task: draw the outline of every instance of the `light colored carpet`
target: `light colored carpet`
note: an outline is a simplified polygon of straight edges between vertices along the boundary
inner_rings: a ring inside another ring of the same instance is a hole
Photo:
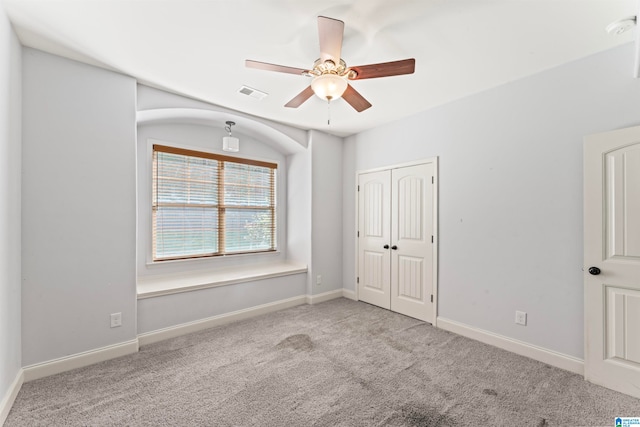
[[[613,426],[614,416],[640,416],[640,400],[586,382],[579,376],[433,327],[420,321],[362,303],[339,299],[312,306],[302,306],[142,347],[139,353],[24,384],[4,426],[388,426]]]

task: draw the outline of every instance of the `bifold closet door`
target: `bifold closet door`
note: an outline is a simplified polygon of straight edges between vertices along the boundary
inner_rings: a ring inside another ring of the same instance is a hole
[[[432,298],[433,278],[433,183],[433,164],[418,165],[360,174],[358,181],[358,298],[363,301],[426,321],[432,321],[434,309]]]

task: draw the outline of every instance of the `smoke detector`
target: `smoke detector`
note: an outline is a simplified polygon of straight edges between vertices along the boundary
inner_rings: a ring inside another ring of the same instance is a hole
[[[626,18],[615,21],[610,24],[605,28],[607,32],[612,35],[619,35],[627,31],[636,25],[637,20],[637,16],[631,16]]]

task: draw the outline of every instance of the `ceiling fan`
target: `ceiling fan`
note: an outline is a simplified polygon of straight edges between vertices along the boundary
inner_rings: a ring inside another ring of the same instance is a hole
[[[356,111],[361,112],[373,106],[349,84],[347,80],[355,80],[384,77],[407,74],[412,74],[415,69],[415,58],[389,62],[348,67],[341,57],[341,52],[344,29],[344,22],[339,20],[318,15],[318,27],[320,50],[320,58],[315,61],[313,68],[309,70],[250,60],[246,60],[245,65],[251,68],[301,75],[313,78],[311,84],[287,103],[285,107],[296,108],[300,106],[314,94],[324,100],[330,101],[343,97]]]

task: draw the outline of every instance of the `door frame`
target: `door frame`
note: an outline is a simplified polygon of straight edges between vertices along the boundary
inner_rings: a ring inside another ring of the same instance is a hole
[[[409,162],[384,166],[365,170],[357,170],[355,173],[355,184],[356,188],[355,197],[355,229],[357,234],[358,229],[359,209],[359,197],[357,189],[360,175],[368,173],[426,164],[432,164],[434,177],[433,188],[433,228],[434,238],[432,255],[433,267],[432,277],[433,281],[433,287],[432,291],[434,300],[434,304],[433,317],[430,322],[433,326],[437,326],[438,308],[438,259],[439,237],[438,219],[439,205],[439,196],[438,187],[439,179],[438,156]],[[359,239],[356,234],[355,255],[355,278],[359,277],[359,265],[358,261],[359,249]],[[359,302],[359,290],[358,283],[354,282],[355,298]]]

